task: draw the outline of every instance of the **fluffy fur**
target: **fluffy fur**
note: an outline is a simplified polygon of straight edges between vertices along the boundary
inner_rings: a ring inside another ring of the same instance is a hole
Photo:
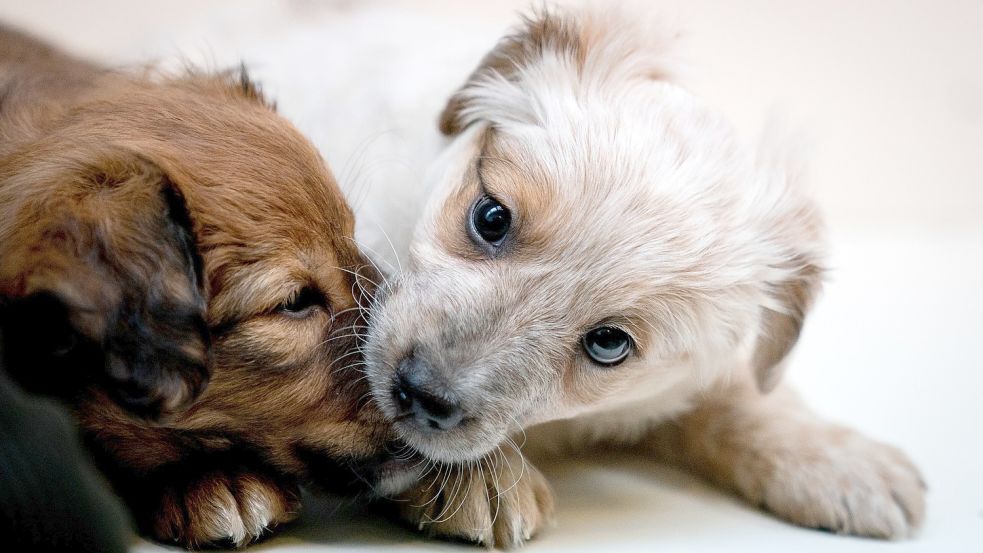
[[[367,348],[367,368],[376,402],[394,421],[401,439],[429,458],[448,463],[473,463],[461,479],[498,482],[477,459],[501,456],[499,446],[521,427],[528,430],[531,447],[586,447],[602,442],[632,446],[689,467],[791,522],[851,534],[889,538],[905,537],[922,519],[924,489],[917,470],[896,450],[816,418],[778,381],[820,284],[822,269],[821,221],[800,190],[798,169],[767,145],[754,152],[742,145],[724,119],[668,78],[672,67],[661,35],[620,14],[581,11],[536,14],[497,45],[450,101],[440,118],[440,128],[451,139],[434,172],[434,186],[410,247],[409,267],[377,297]],[[541,475],[529,468],[524,479],[504,479],[514,500],[497,509],[484,486],[458,485],[441,489],[439,501],[424,501],[431,492],[411,491],[405,513],[436,533],[513,546],[534,534],[550,514]],[[392,387],[399,364],[406,358],[426,359],[430,390],[464,408],[464,424],[438,432],[400,417]],[[485,194],[496,198],[512,211],[512,229],[502,247],[491,253],[468,234],[470,207]],[[584,332],[603,324],[629,332],[635,348],[625,363],[609,369],[591,362],[580,345]]]
[[[400,437],[430,460],[420,485],[403,493],[396,504],[412,523],[433,534],[513,546],[533,536],[549,520],[552,502],[545,479],[510,446],[509,438],[525,427],[528,447],[551,449],[618,445],[685,466],[794,523],[857,535],[896,538],[908,535],[923,518],[924,488],[916,467],[899,451],[814,416],[779,380],[821,283],[823,266],[821,224],[812,203],[801,193],[801,171],[776,141],[749,148],[721,116],[673,81],[672,34],[646,24],[646,14],[603,7],[534,14],[489,52],[479,45],[486,29],[404,14],[363,11],[314,22],[275,43],[255,45],[242,36],[243,49],[280,94],[284,111],[310,132],[335,163],[366,160],[355,192],[363,236],[379,255],[394,247],[389,262],[398,273],[375,297],[366,352],[374,400],[393,421]],[[430,393],[459,403],[465,423],[440,433],[401,418],[393,388],[400,363],[409,357],[426,360]],[[589,361],[580,343],[583,333],[603,322],[629,331],[637,346],[624,364],[606,369]],[[514,227],[502,248],[494,251],[475,241],[468,229],[471,208],[486,193],[511,209]],[[462,87],[458,83],[484,54],[484,58]],[[318,53],[318,71],[310,71],[310,53]]]
[[[311,481],[335,488],[348,488],[359,477],[348,468],[356,460],[374,459],[388,438],[386,423],[366,402],[354,332],[362,322],[361,295],[370,290],[376,274],[354,244],[352,213],[316,149],[268,105],[244,73],[163,75],[109,71],[72,58],[17,32],[2,30],[0,40],[0,290],[9,307],[4,310],[8,368],[34,389],[66,398],[74,408],[89,447],[144,531],[159,539],[193,547],[216,542],[243,545],[297,513],[300,482]]]

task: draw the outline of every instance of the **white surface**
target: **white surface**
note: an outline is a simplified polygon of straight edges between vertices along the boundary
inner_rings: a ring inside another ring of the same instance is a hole
[[[636,459],[599,454],[546,467],[559,503],[558,524],[529,546],[528,551],[623,550],[698,551],[983,551],[983,253],[983,3],[976,1],[730,1],[658,2],[654,8],[686,27],[689,57],[699,69],[690,84],[751,135],[774,106],[812,139],[815,192],[829,220],[833,271],[824,294],[807,325],[789,376],[818,411],[904,448],[922,469],[930,486],[927,524],[914,540],[890,543],[839,537],[785,525],[685,475]],[[257,21],[258,2],[176,1],[160,7],[122,0],[5,2],[0,2],[0,20],[17,23],[89,55],[115,61],[140,59],[152,43],[210,24],[246,25],[260,33],[265,26],[286,25],[321,7],[301,0],[284,5],[284,20]],[[361,511],[319,500],[311,503],[299,524],[253,550],[300,551],[473,549],[451,544],[436,544]],[[485,4],[425,0],[423,10],[462,12],[505,22],[517,0]]]

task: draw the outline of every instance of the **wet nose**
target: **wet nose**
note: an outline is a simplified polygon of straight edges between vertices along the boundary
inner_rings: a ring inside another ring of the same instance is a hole
[[[446,431],[457,427],[463,419],[463,411],[459,403],[446,392],[437,390],[442,387],[432,369],[427,363],[416,357],[409,357],[401,362],[397,369],[397,376],[392,392],[399,412],[398,416],[411,419],[418,425],[429,430]]]

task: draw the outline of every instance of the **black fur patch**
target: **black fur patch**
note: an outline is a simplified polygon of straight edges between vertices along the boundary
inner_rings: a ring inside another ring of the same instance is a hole
[[[193,398],[203,390],[208,378],[208,358],[190,357],[184,349],[189,345],[198,345],[207,351],[210,347],[210,337],[205,318],[206,301],[204,297],[202,260],[197,248],[191,218],[183,198],[175,187],[165,183],[162,191],[167,207],[160,242],[168,244],[177,253],[194,299],[191,303],[175,301],[142,281],[128,281],[122,275],[124,300],[113,317],[111,328],[103,344],[105,352],[104,366],[110,393],[122,404],[136,414],[153,418],[159,416],[162,403],[169,399],[160,395],[160,391],[170,385],[169,379],[181,379],[190,387]]]

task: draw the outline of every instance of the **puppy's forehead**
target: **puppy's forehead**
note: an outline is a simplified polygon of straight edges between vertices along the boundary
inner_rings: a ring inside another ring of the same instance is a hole
[[[170,176],[186,187],[182,190],[191,206],[206,217],[223,215],[257,222],[256,227],[287,229],[292,226],[314,223],[351,227],[352,215],[335,180],[315,148],[295,127],[264,104],[235,95],[211,92],[206,94],[182,80],[145,87],[135,87],[116,102],[89,106],[96,123],[88,122],[93,132],[107,132],[116,141],[145,155],[164,167]]]
[[[672,206],[659,200],[643,171],[631,168],[626,162],[621,173],[601,164],[586,161],[559,162],[555,159],[535,160],[529,158],[528,151],[520,146],[513,149],[506,146],[489,148],[492,154],[484,158],[481,170],[482,184],[489,193],[510,206],[516,221],[514,243],[506,254],[515,258],[569,265],[602,262],[607,266],[618,260],[631,260],[651,253],[653,240],[658,241]],[[601,156],[596,150],[583,153],[584,158]]]
[[[514,246],[502,255],[500,263],[548,265],[556,280],[568,283],[572,295],[583,300],[571,307],[589,318],[659,312],[672,302],[726,286],[724,282],[741,281],[740,254],[731,235],[747,226],[741,223],[742,181],[747,179],[747,160],[738,155],[730,125],[676,88],[659,88],[655,99],[634,106],[565,109],[554,114],[551,125],[509,125],[497,127],[483,139],[481,174],[484,188],[516,210],[516,230]]]
[[[725,120],[684,90],[668,84],[656,83],[639,88],[613,102],[608,98],[564,101],[543,105],[542,122],[493,121],[463,137],[475,144],[476,179],[467,175],[438,211],[437,242],[459,257],[480,261],[484,254],[471,243],[464,224],[471,204],[483,193],[489,193],[514,210],[514,235],[495,263],[548,266],[560,278],[580,286],[579,294],[597,294],[598,304],[605,305],[635,289],[643,299],[660,290],[676,295],[714,281],[714,268],[724,266],[734,257],[729,232],[740,227],[741,181],[746,179],[747,162],[737,152],[732,130]]]

